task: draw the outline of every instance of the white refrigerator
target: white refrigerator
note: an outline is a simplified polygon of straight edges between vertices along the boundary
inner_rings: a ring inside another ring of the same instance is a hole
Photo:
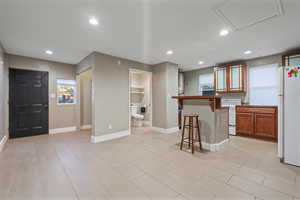
[[[284,163],[291,164],[291,165],[300,166],[300,104],[300,73],[298,73],[297,77],[289,77],[288,73],[291,68],[287,67],[280,67],[280,78],[279,107],[278,127],[279,131],[278,138],[279,136],[278,145],[278,151],[279,157],[281,157]]]

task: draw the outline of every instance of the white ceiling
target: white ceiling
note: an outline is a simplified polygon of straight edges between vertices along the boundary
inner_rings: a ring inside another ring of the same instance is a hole
[[[23,0],[0,0],[0,40],[4,47],[9,53],[75,64],[92,51],[97,51],[150,64],[168,61],[176,63],[186,70],[210,66],[223,62],[240,59],[245,59],[274,54],[293,48],[300,47],[300,0],[294,0],[203,0]],[[99,19],[99,26],[95,27],[88,23],[89,17],[95,17]],[[227,37],[219,37],[219,31],[224,28],[232,29]],[[44,54],[48,48],[55,53],[51,55]],[[166,55],[166,51],[170,49],[174,51],[174,55]],[[242,54],[246,50],[251,50],[253,54],[247,55]],[[205,61],[203,65],[196,65],[199,60]]]

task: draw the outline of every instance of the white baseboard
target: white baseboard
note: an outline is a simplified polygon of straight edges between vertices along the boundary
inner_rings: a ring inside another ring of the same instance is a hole
[[[81,130],[90,129],[92,128],[92,125],[82,125],[81,128]]]
[[[122,131],[109,134],[98,136],[91,136],[91,142],[94,143],[102,142],[115,139],[123,137],[128,136],[130,135],[130,131],[128,130],[124,130],[126,131]]]
[[[2,138],[0,142],[0,152],[2,152],[2,150],[3,150],[8,139],[8,136],[6,135],[3,137]]]
[[[49,134],[53,134],[64,133],[69,132],[76,131],[76,126],[72,126],[74,127],[68,127],[55,129],[51,129],[49,130]]]
[[[225,139],[225,140],[219,143],[214,144],[210,144],[208,143],[202,142],[202,145],[203,149],[208,150],[213,152],[220,151],[220,150],[223,146],[225,144],[229,142],[229,139]]]
[[[166,129],[157,127],[152,127],[153,130],[157,132],[169,134],[167,133],[175,133],[179,131],[179,127],[174,127]]]

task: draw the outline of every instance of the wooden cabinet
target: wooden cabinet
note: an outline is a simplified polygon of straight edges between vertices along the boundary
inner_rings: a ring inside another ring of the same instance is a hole
[[[264,139],[270,140],[277,141],[277,118],[278,114],[277,110],[277,106],[237,106],[236,109],[236,129],[237,135],[241,136],[245,136]]]
[[[221,93],[240,92],[245,92],[246,90],[246,64],[242,63],[238,64],[230,65],[228,65],[220,67],[216,67],[214,73],[214,81],[215,89],[217,93]]]
[[[277,139],[276,129],[277,127],[276,123],[277,118],[276,118],[275,114],[259,113],[255,113],[255,126],[254,124],[255,129],[254,133],[258,136],[263,137],[275,139]]]
[[[254,114],[252,113],[236,113],[236,128],[239,133],[248,135],[252,135],[254,131]]]

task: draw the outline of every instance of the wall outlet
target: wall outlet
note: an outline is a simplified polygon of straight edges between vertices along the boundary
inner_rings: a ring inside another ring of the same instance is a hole
[[[112,125],[110,123],[108,126],[108,129],[112,129]]]

